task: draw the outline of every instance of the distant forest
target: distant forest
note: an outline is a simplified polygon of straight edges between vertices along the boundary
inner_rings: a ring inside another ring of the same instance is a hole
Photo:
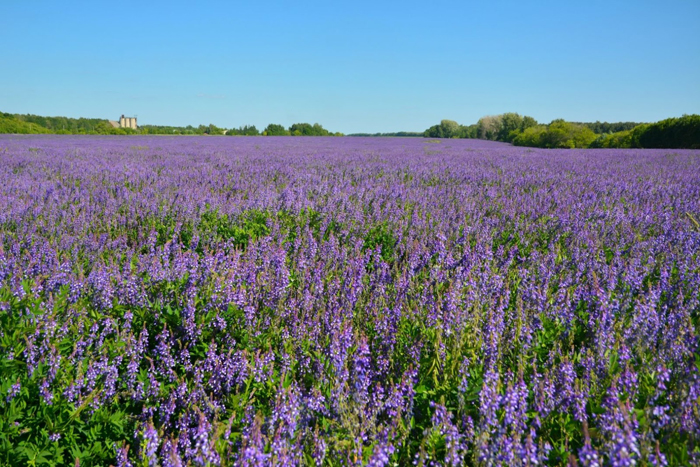
[[[0,133],[39,134],[45,133],[60,134],[128,134],[135,133],[134,130],[126,129],[115,129],[109,124],[108,120],[100,119],[57,117],[48,117],[33,115],[23,115],[4,113],[0,112]],[[117,132],[113,130],[124,130]]]
[[[471,138],[507,142],[517,146],[548,148],[683,148],[700,149],[700,115],[687,115],[677,118],[670,118],[654,123],[622,122],[569,122],[562,119],[554,120],[548,124],[541,124],[531,117],[512,112],[499,115],[481,117],[477,123],[470,125],[462,125],[452,120],[444,120],[422,132],[356,133],[348,136],[456,138]],[[123,135],[137,134],[152,135],[216,135],[239,136],[343,136],[342,132],[330,132],[318,123],[296,123],[288,127],[278,124],[270,124],[260,132],[253,124],[227,129],[218,127],[213,124],[181,127],[177,126],[141,125],[136,130],[127,128],[115,128],[105,119],[56,117],[0,113],[0,133],[31,134],[78,134]]]
[[[499,115],[482,117],[476,124],[465,126],[451,120],[446,120],[425,130],[422,136],[432,138],[471,138],[507,142],[517,146],[548,148],[681,148],[700,149],[700,115],[685,115],[679,118],[670,118],[654,123],[620,122],[616,123],[600,122],[589,123],[573,122],[557,119],[548,124],[539,124],[534,118],[513,113],[507,113]]]
[[[72,134],[117,135],[142,134],[157,135],[216,135],[239,136],[343,136],[342,133],[328,131],[319,124],[301,123],[296,123],[287,128],[278,124],[270,124],[261,133],[253,124],[230,129],[220,128],[212,124],[206,125],[180,127],[176,126],[142,125],[135,130],[128,128],[115,128],[105,119],[53,117],[4,113],[0,112],[0,133],[31,134]]]
[[[196,127],[189,126],[185,127],[145,125],[139,127],[140,134],[170,134],[193,135],[216,135],[239,136],[343,136],[343,134],[338,132],[330,132],[317,123],[313,124],[307,123],[296,123],[287,128],[279,124],[269,124],[263,131],[259,131],[255,125],[247,125],[236,128],[227,129],[218,127],[212,124],[207,126],[203,125]]]

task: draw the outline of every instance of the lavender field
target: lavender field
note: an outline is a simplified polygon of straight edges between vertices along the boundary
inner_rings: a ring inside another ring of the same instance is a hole
[[[700,465],[700,150],[551,150],[520,148],[488,141],[369,138],[289,138],[1,136],[0,141],[0,465],[198,466],[203,465],[525,465]]]

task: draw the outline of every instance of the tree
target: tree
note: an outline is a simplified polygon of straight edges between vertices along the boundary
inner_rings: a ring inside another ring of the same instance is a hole
[[[516,135],[513,140],[513,144],[517,146],[536,147],[543,147],[542,137],[546,132],[548,128],[544,125],[538,125],[536,126],[528,127],[523,131]]]
[[[532,117],[528,116],[524,116],[520,130],[524,131],[529,128],[537,126],[538,124],[537,120]]]
[[[451,138],[459,136],[460,129],[460,125],[455,121],[443,119],[440,124],[443,129],[443,133],[445,138]]]
[[[466,138],[473,139],[477,138],[477,125],[475,124],[474,124],[466,126],[462,125],[460,127],[460,138]]]
[[[320,125],[321,124],[315,123],[312,128],[313,130],[313,134],[316,136],[326,136],[330,133]]]
[[[554,148],[587,148],[598,138],[592,130],[583,125],[567,122],[562,119],[558,119],[551,122],[548,126],[545,132],[540,135],[540,143],[539,147]]]
[[[200,128],[204,128],[202,130],[204,134],[213,135],[222,135],[224,132],[224,130],[215,126],[214,124],[210,124],[206,127],[204,127],[200,125]]]
[[[255,125],[246,125],[240,128],[243,135],[252,136],[256,136],[260,134]]]
[[[321,124],[316,123],[312,125],[308,123],[294,123],[289,129],[290,134],[294,136],[328,136],[330,133],[320,125]]]
[[[424,133],[424,137],[431,138],[441,138],[443,137],[442,128],[440,125],[434,125],[427,129]]]
[[[277,124],[269,124],[264,130],[263,134],[269,136],[287,136],[291,133],[281,125]]]
[[[607,134],[630,130],[639,125],[641,123],[629,122],[620,122],[612,123],[596,121],[592,123],[578,123],[591,129],[597,134]]]
[[[497,115],[495,116],[486,116],[481,118],[477,123],[477,134],[479,139],[496,140],[501,126],[501,115]]]
[[[424,136],[428,137],[437,138],[459,138],[462,132],[462,127],[455,121],[443,119],[440,124],[429,128],[425,133]]]
[[[312,133],[312,126],[307,123],[295,123],[290,126],[289,131],[292,135],[297,136],[310,136]]]
[[[233,128],[227,131],[225,135],[232,136],[256,136],[260,134],[255,125],[245,125],[238,128]]]
[[[38,125],[23,121],[10,114],[0,113],[0,133],[28,134],[31,133],[49,133],[49,130]]]
[[[632,138],[640,147],[649,148],[690,148],[695,149],[700,148],[700,115],[683,115],[683,117],[666,119],[649,125],[641,125],[633,130]]]
[[[613,133],[601,134],[588,146],[592,148],[630,148],[632,140],[631,136],[632,134],[631,130],[626,130]]]
[[[523,117],[516,113],[505,113],[501,115],[500,124],[496,137],[497,141],[502,141],[511,142],[514,135],[511,135],[512,132],[518,131],[522,131],[523,121]]]

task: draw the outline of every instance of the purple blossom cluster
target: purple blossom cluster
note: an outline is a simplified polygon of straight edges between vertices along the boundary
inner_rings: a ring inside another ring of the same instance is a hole
[[[0,140],[0,415],[0,459],[10,459],[44,439],[59,463],[167,466],[262,465],[690,465],[700,458],[700,150],[535,150],[486,141],[348,138],[224,138],[3,136]],[[87,425],[98,431],[108,457],[100,459]]]

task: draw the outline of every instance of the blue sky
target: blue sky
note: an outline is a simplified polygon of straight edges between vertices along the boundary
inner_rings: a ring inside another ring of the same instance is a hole
[[[447,117],[464,124],[475,123],[481,116],[513,111],[547,122],[557,117],[577,121],[651,121],[700,111],[700,1],[557,1],[309,2],[169,2],[0,0],[0,112],[117,119],[121,114],[138,115],[140,124],[213,124],[228,128],[252,123],[262,130],[268,123],[318,122],[329,130],[346,132],[421,131]]]

